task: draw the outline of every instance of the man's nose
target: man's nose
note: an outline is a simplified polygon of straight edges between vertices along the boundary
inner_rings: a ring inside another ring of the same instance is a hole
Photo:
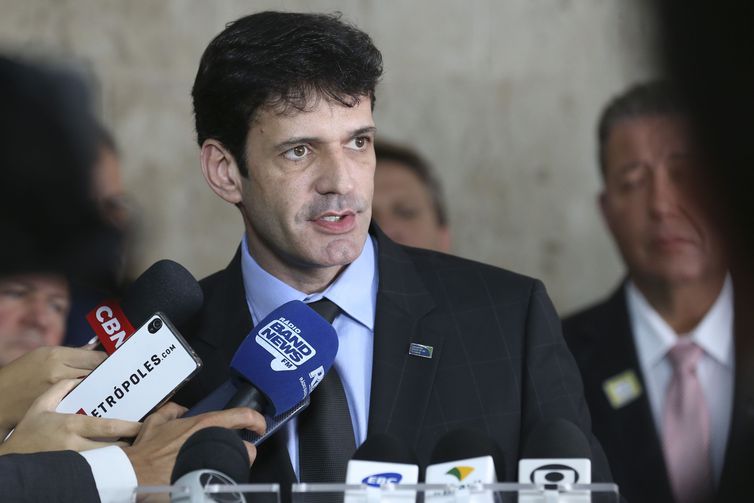
[[[319,175],[316,182],[316,190],[321,194],[349,194],[354,188],[354,182],[352,170],[354,169],[353,162],[343,151],[338,152],[332,152],[322,159],[322,163],[319,168]]]
[[[52,314],[51,309],[46,300],[38,296],[32,295],[26,302],[23,320],[28,326],[33,326],[39,328],[45,328],[49,325]]]
[[[653,216],[658,217],[662,217],[672,213],[675,209],[677,205],[678,195],[678,188],[665,169],[658,169],[653,172],[650,189],[650,210]]]

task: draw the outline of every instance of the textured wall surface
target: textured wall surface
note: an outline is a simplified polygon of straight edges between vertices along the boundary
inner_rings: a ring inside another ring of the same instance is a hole
[[[594,122],[605,100],[632,82],[655,75],[654,30],[645,1],[605,0],[350,0],[332,1],[81,0],[0,0],[0,47],[6,52],[34,55],[74,63],[90,75],[98,90],[97,104],[104,122],[112,129],[121,147],[125,182],[141,208],[142,231],[137,250],[135,273],[164,256],[181,262],[199,277],[225,266],[243,233],[240,215],[210,192],[201,176],[191,114],[190,89],[202,50],[227,22],[248,13],[268,9],[340,12],[372,36],[385,59],[385,77],[378,91],[376,118],[380,136],[413,144],[437,166],[448,192],[455,253],[542,278],[560,310],[567,312],[606,293],[623,273],[620,262],[597,212],[596,197],[599,187],[595,157]]]

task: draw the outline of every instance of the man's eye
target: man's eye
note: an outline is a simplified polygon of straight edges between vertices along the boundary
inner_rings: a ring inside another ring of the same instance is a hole
[[[366,136],[360,136],[355,138],[354,138],[349,142],[348,147],[357,150],[362,150],[369,144],[370,138]]]
[[[20,287],[6,286],[8,287],[0,287],[0,296],[3,296],[13,298],[21,298],[25,296],[27,292],[26,288]]]
[[[310,151],[308,147],[304,145],[298,145],[284,152],[283,155],[286,159],[295,161],[303,159]]]

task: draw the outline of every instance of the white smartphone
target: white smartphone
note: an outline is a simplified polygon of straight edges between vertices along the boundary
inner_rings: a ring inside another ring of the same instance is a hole
[[[201,369],[201,360],[165,316],[158,312],[143,325],[116,351],[97,367],[62,400],[56,410],[63,413],[75,413],[98,417],[138,421],[166,401]]]

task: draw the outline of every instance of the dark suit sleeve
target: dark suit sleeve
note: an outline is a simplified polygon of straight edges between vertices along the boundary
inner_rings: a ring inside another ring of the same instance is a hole
[[[58,451],[32,454],[12,454],[0,456],[0,499],[4,502],[54,502],[99,503],[100,500],[92,473],[88,463],[81,455],[72,451]]]
[[[584,395],[580,374],[576,364],[562,336],[561,323],[541,281],[536,281],[533,287],[527,314],[525,339],[524,404],[524,417],[523,432],[524,438],[539,419],[558,417],[571,421],[580,427],[590,441],[592,453],[592,478],[594,482],[610,482],[612,479],[606,457],[598,441],[591,432],[591,419]]]

